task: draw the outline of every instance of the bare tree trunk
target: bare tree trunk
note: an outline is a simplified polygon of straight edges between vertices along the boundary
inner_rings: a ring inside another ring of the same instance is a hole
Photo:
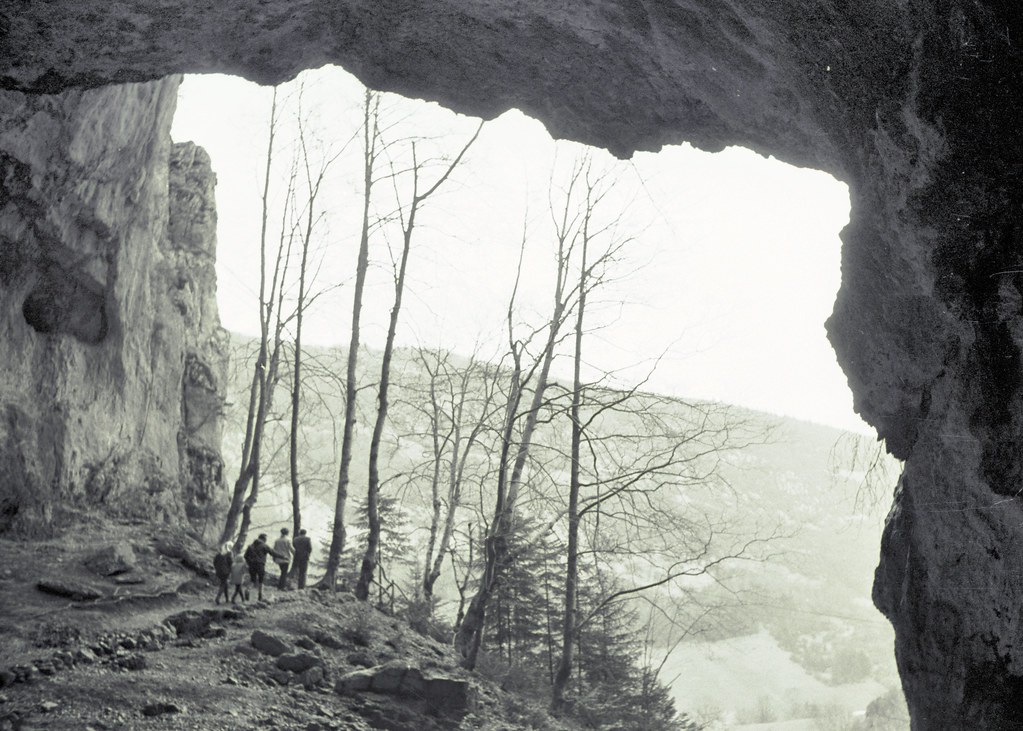
[[[314,182],[310,166],[309,153],[306,143],[304,122],[300,113],[298,121],[300,148],[305,175],[308,195],[305,228],[302,238],[302,249],[299,273],[299,288],[297,298],[293,364],[293,376],[291,398],[291,415],[289,447],[289,473],[292,491],[293,536],[298,536],[302,526],[301,513],[301,488],[298,470],[298,445],[299,417],[301,401],[302,367],[302,339],[304,312],[307,305],[307,287],[308,257],[316,218],[315,203],[328,168],[337,156],[323,163]]]
[[[570,413],[571,428],[570,481],[567,519],[568,527],[563,622],[559,665],[552,684],[552,707],[556,712],[564,707],[564,695],[572,670],[575,629],[574,625],[578,577],[579,529],[580,457],[582,426],[580,411],[582,394],[581,367],[582,344],[587,288],[587,268],[588,238],[587,223],[590,211],[585,212],[580,269],[579,296],[574,339],[573,385]]]
[[[492,371],[486,364],[481,368],[484,396],[479,405],[479,413],[474,416],[469,435],[463,438],[463,430],[469,426],[467,413],[474,376],[479,368],[475,352],[467,367],[460,372],[456,388],[448,354],[442,356],[438,356],[437,371],[443,367],[450,398],[450,414],[444,414],[436,394],[437,372],[431,371],[431,386],[430,390],[432,439],[434,443],[434,457],[431,490],[433,512],[427,549],[423,564],[423,576],[420,590],[428,608],[432,602],[434,585],[439,578],[453,535],[457,511],[460,505],[462,488],[469,459],[482,434],[489,424],[494,393]],[[440,491],[440,475],[445,447],[450,443],[450,454],[447,467],[447,501],[445,510]],[[443,416],[448,416],[450,428],[441,440],[440,425]]]
[[[356,598],[364,601],[368,599],[369,591],[377,564],[380,538],[380,518],[378,508],[379,486],[379,450],[389,405],[388,395],[392,354],[401,305],[418,197],[414,197],[409,223],[404,233],[403,246],[399,268],[395,283],[395,301],[391,311],[382,362],[378,394],[378,409],[370,446],[369,459],[367,501],[367,515],[368,523],[367,542],[355,591]]]
[[[350,341],[347,360],[345,413],[331,544],[323,584],[332,590],[336,588],[336,579],[346,535],[344,521],[348,493],[349,475],[353,446],[353,435],[356,412],[358,350],[360,342],[360,324],[363,293],[368,265],[368,252],[370,219],[369,215],[378,137],[378,116],[379,100],[368,88],[365,93],[364,110],[364,185],[362,226],[356,271]]]
[[[440,495],[440,475],[445,445],[454,438],[453,451],[457,453],[458,421],[453,417],[451,430],[442,442],[440,431],[440,425],[442,413],[437,394],[438,373],[441,363],[441,355],[438,353],[437,370],[430,370],[429,365],[425,363],[425,357],[421,350],[420,355],[430,375],[429,393],[431,409],[430,413],[431,439],[433,446],[433,462],[431,476],[431,504],[432,510],[428,542],[423,564],[422,582],[420,589],[426,607],[430,608],[432,601],[432,590],[436,579],[433,575],[434,555],[439,535],[442,506]],[[437,551],[437,557],[443,560],[443,547]],[[452,466],[456,457],[452,456]],[[443,357],[446,364],[446,352]]]
[[[253,464],[252,457],[253,447],[261,438],[262,427],[255,418],[264,394],[269,333],[269,314],[267,310],[266,279],[266,249],[269,212],[269,193],[276,127],[277,91],[275,86],[272,98],[268,142],[265,160],[265,172],[262,196],[262,209],[260,243],[260,289],[259,293],[260,335],[260,345],[252,380],[240,472],[235,484],[219,543],[225,543],[234,538],[249,482],[253,479]],[[237,547],[244,543],[244,534],[237,538]]]
[[[380,380],[378,390],[378,409],[370,446],[368,472],[367,509],[368,525],[367,540],[355,593],[357,599],[367,601],[376,566],[380,536],[380,521],[378,509],[379,487],[379,457],[380,445],[389,405],[388,398],[391,364],[396,333],[403,298],[408,259],[419,208],[449,177],[478,136],[483,122],[438,180],[427,190],[420,195],[419,188],[420,163],[417,159],[415,143],[412,144],[412,197],[407,221],[402,222],[403,237],[400,261],[395,280],[395,300],[391,311],[382,360]]]
[[[498,481],[497,499],[494,516],[485,542],[484,571],[478,588],[457,631],[455,645],[463,658],[462,665],[468,669],[474,669],[482,639],[487,604],[494,590],[507,558],[507,540],[511,533],[515,506],[533,435],[543,402],[555,349],[568,304],[566,297],[566,280],[568,261],[567,241],[559,241],[558,269],[553,308],[548,327],[548,336],[540,358],[541,362],[530,405],[518,444],[506,491],[502,490],[501,481],[506,456],[511,444],[513,427],[518,415],[518,398],[514,392],[521,394],[522,384],[513,385],[513,394],[506,422],[502,448],[502,466]],[[509,314],[509,338],[513,339],[511,332],[511,314]],[[513,377],[518,377],[517,369]],[[517,347],[513,341],[513,350]]]

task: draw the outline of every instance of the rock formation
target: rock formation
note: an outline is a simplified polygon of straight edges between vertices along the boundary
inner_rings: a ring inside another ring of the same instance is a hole
[[[1023,15],[1006,0],[827,3],[809,0],[711,2],[707,0],[596,0],[592,3],[450,0],[421,4],[374,0],[188,3],[183,0],[114,0],[101,3],[55,0],[0,9],[0,87],[36,93],[153,79],[172,73],[223,71],[270,83],[325,62],[339,63],[373,86],[437,100],[467,113],[489,117],[514,106],[544,121],[553,134],[603,146],[621,155],[685,140],[711,151],[733,143],[831,172],[851,186],[852,218],[843,235],[843,284],[828,331],[854,391],[856,408],[906,463],[882,547],[874,598],[896,627],[898,663],[916,729],[1023,729],[1023,573],[1015,567],[1023,545],[1023,400],[1020,347],[1023,342],[1023,293],[1020,254],[1023,151],[1017,141],[1019,89],[1023,88]],[[1,430],[3,475],[40,475],[55,482],[3,494],[5,515],[28,501],[49,512],[60,494],[103,497],[111,467],[124,470],[124,454],[149,453],[156,474],[174,474],[167,427],[145,417],[155,407],[137,384],[155,369],[127,352],[153,353],[168,347],[148,318],[155,258],[137,234],[156,216],[165,154],[152,141],[165,116],[143,103],[169,93],[167,82],[93,92],[67,91],[62,101],[3,101],[2,305],[4,343],[30,343],[33,328],[44,345],[14,345],[5,357]],[[95,429],[80,447],[66,449],[68,428],[109,426],[118,416],[116,440]],[[75,144],[97,126],[131,144]],[[160,495],[159,481],[117,493],[127,502]],[[94,254],[110,238],[129,243],[114,260]],[[83,407],[60,394],[94,388],[97,399]],[[37,160],[54,156],[50,140],[66,155],[44,176]],[[130,214],[115,231],[107,213],[118,208]],[[57,122],[56,103],[76,122]],[[32,153],[12,156],[12,138]],[[159,409],[170,409],[169,395],[160,390]],[[7,397],[15,383],[24,397]]]
[[[0,373],[0,532],[16,525],[24,531],[44,530],[70,511],[96,508],[163,521],[189,519],[199,531],[220,498],[220,391],[227,362],[215,304],[213,180],[207,157],[192,146],[171,146],[169,131],[179,81],[174,79],[44,96],[5,92],[0,97],[0,339],[4,344]]]

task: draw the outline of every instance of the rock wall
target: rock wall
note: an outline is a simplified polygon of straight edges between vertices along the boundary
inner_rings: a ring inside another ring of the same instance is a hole
[[[205,516],[218,498],[219,398],[224,364],[215,305],[213,183],[208,160],[192,146],[171,148],[169,133],[179,79],[38,96],[7,92],[0,95],[0,340],[4,345],[0,361],[0,531],[39,532],[66,521],[69,513],[97,509],[165,521],[181,521],[186,515],[202,530]]]
[[[1018,101],[1023,82],[1023,14],[1008,0],[864,0],[852,4],[805,0],[595,0],[589,3],[455,0],[419,4],[387,0],[306,0],[194,4],[180,0],[55,0],[0,9],[0,87],[35,92],[158,78],[168,73],[224,71],[271,83],[326,62],[340,63],[373,86],[440,101],[462,111],[488,117],[514,106],[543,120],[555,135],[606,147],[619,154],[685,141],[712,151],[732,143],[832,172],[850,185],[853,209],[843,240],[843,284],[828,328],[861,413],[905,464],[882,547],[873,599],[895,625],[899,666],[916,729],[1023,729],[1023,573],[1016,568],[1023,535],[1023,392],[1020,375],[1023,328],[1021,209],[1023,150],[1018,143]],[[60,321],[63,364],[46,382],[104,383],[110,367],[83,374],[85,349],[119,336],[124,319],[117,307],[98,308],[106,270],[76,265],[70,277],[46,264],[50,238],[34,232],[21,257],[41,262],[5,305],[4,335],[31,322],[44,331]],[[70,422],[62,416],[43,434],[18,414],[32,406],[23,399],[5,407],[6,445],[44,444],[27,452],[53,462],[48,441]],[[92,174],[69,159],[54,188],[16,205],[26,222],[41,218],[31,204],[58,210],[68,179]],[[25,167],[5,162],[4,186],[20,202],[27,188]],[[119,170],[138,152],[111,145],[94,162]],[[134,440],[140,440],[144,399],[124,402]],[[81,220],[83,252],[103,237],[88,215]],[[148,253],[128,254],[137,280],[150,276]],[[36,469],[17,445],[4,470]],[[77,302],[73,317],[57,318],[49,301]],[[20,137],[49,139],[45,115]],[[2,376],[38,383],[27,364]],[[5,101],[3,130],[22,112]],[[59,296],[33,295],[41,282]],[[6,222],[2,231],[28,229],[28,224]],[[96,115],[83,101],[79,114]]]

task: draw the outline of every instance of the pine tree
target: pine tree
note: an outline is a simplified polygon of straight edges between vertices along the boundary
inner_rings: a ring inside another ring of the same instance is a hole
[[[578,675],[571,695],[573,714],[588,726],[606,731],[698,731],[703,727],[676,710],[669,688],[660,681],[654,670],[642,665],[640,655],[641,641],[637,612],[625,602],[613,602],[601,607],[580,629],[577,640]],[[616,580],[608,571],[590,567],[580,578],[579,616],[587,617],[603,597],[614,591]]]
[[[516,514],[507,548],[510,559],[493,594],[492,611],[488,614],[484,637],[489,654],[499,656],[504,663],[532,677],[538,685],[550,684],[554,661],[553,635],[557,627],[559,579],[563,571],[561,560],[562,546],[552,537],[546,534],[536,540],[537,524]]]

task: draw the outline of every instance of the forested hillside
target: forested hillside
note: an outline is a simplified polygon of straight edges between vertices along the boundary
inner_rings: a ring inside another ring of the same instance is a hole
[[[832,429],[721,405],[595,387],[581,472],[573,673],[566,701],[598,718],[669,703],[668,686],[686,718],[737,723],[855,712],[896,683],[889,627],[868,600],[881,520],[869,490],[894,478],[866,474],[876,449],[869,440]],[[500,426],[507,402],[508,365],[428,350],[396,350],[393,356],[390,413],[381,439],[380,496],[381,537],[371,599],[387,611],[406,616],[446,642],[464,616],[482,571],[500,466]],[[554,381],[544,402],[506,547],[508,559],[487,611],[478,668],[501,675],[507,685],[549,694],[560,662],[564,601],[571,430],[566,386]],[[345,354],[341,349],[307,349],[298,445],[301,523],[319,545],[313,560],[326,557],[337,487]],[[290,470],[288,366],[283,363],[265,437],[262,484],[249,533],[293,525]],[[366,538],[365,489],[379,352],[363,351],[358,376],[360,394],[352,461],[346,544],[339,573],[339,586],[354,589]],[[237,475],[256,341],[235,337],[226,450],[229,479]],[[713,668],[715,652],[724,659],[735,642],[746,642],[746,660],[785,657],[785,666],[747,674],[732,661]],[[617,709],[603,707],[611,697],[628,699]]]

